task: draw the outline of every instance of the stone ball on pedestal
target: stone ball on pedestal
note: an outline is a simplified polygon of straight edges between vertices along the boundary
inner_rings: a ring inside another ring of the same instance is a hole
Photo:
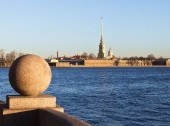
[[[36,96],[40,94],[45,91],[48,87],[51,81],[51,71],[50,67],[46,61],[42,58],[36,55],[30,54],[28,54],[20,57],[14,61],[10,68],[9,73],[9,80],[11,85],[14,89],[15,91],[24,96]]]

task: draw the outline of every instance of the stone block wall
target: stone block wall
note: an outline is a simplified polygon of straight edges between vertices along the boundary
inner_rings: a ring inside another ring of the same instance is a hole
[[[114,60],[84,60],[84,66],[89,67],[110,67],[114,66]]]
[[[169,66],[170,66],[170,60],[169,58],[166,62],[166,65]]]
[[[57,64],[56,62],[56,67],[70,67],[70,63],[68,62],[58,62]]]

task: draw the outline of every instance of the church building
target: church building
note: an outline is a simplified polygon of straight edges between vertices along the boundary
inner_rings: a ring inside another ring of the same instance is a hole
[[[108,57],[106,57],[105,52],[104,38],[103,29],[103,18],[101,18],[101,35],[99,47],[98,58],[101,59],[112,58],[113,56],[113,54],[111,48],[109,49],[108,53]]]
[[[105,58],[105,48],[103,34],[103,18],[101,18],[101,37],[99,47],[98,58],[103,59]]]

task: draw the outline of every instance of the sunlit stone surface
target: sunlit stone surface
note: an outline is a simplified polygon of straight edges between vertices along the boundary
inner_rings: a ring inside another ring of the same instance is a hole
[[[36,96],[38,95],[47,89],[50,83],[51,79],[51,70],[48,64],[45,60],[38,56],[32,54],[28,54],[20,57],[16,60],[14,62],[11,67],[9,71],[9,80],[11,84],[11,85],[14,89],[16,91],[20,94],[26,96]]]

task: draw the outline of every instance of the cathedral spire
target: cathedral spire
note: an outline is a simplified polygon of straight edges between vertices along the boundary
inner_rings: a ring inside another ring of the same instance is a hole
[[[100,41],[99,48],[98,58],[104,59],[105,57],[105,47],[103,37],[104,39],[103,32],[103,17],[101,17],[101,37]]]
[[[104,34],[103,33],[103,17],[101,17],[101,43],[103,43]]]

